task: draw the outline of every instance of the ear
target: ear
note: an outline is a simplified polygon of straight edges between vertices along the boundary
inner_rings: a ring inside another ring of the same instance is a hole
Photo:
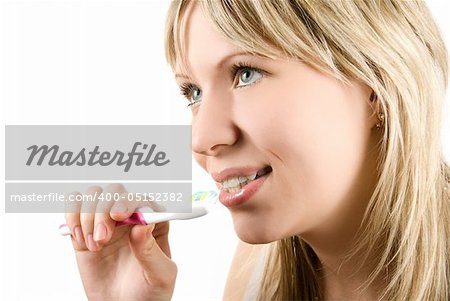
[[[378,119],[379,106],[380,108],[379,102],[377,96],[373,90],[370,90],[370,95],[368,96],[369,104],[370,115],[369,118],[370,128],[372,128],[376,126],[376,124],[380,122],[379,117]]]

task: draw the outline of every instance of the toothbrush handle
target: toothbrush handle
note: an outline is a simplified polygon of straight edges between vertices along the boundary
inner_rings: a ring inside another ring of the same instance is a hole
[[[122,221],[116,222],[116,226],[131,225],[146,225],[147,223],[145,220],[144,215],[140,212],[134,212],[130,217]],[[66,235],[71,235],[71,232],[67,225],[68,224],[61,224],[59,227],[59,231],[61,235],[65,236]]]
[[[190,219],[202,216],[208,213],[208,210],[203,206],[200,205],[192,207],[192,212],[188,213],[168,213],[160,212],[154,215],[149,213],[146,217],[142,212],[138,211],[134,212],[131,216],[123,221],[116,222],[116,226],[129,225],[134,225],[139,224],[144,225],[152,223],[156,223],[168,221],[177,219],[181,220],[186,219]],[[61,235],[71,235],[71,231],[66,224],[59,225],[59,231]]]

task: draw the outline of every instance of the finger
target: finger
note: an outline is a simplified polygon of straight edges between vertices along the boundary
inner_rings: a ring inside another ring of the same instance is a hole
[[[132,195],[126,192],[125,192],[123,193],[122,193],[118,201],[116,201],[111,209],[110,214],[111,219],[117,221],[122,221],[130,217],[134,210],[133,206],[128,199],[128,198]]]
[[[82,195],[78,192],[72,192],[66,196],[65,201],[65,218],[67,227],[70,229],[71,233],[72,242],[75,250],[81,251],[79,250],[85,250],[86,246],[84,241],[83,234],[80,221],[80,216],[81,202],[76,200]]]
[[[120,199],[120,201],[116,202],[111,210],[111,218],[116,221],[122,221],[128,218],[139,208],[146,208],[150,209],[150,212],[163,212],[167,211],[165,207],[158,204],[154,199],[149,196],[145,194],[124,193]],[[145,210],[142,211],[145,212]]]
[[[159,246],[164,253],[171,259],[171,255],[168,238],[169,226],[169,222],[167,221],[168,222],[164,222],[158,223],[155,226],[155,227],[152,232],[153,237],[155,238]]]
[[[157,205],[156,202],[152,201],[148,198],[141,195],[136,195],[128,192],[124,192],[121,197],[119,201],[115,202],[114,206],[111,209],[110,216],[112,220],[118,221],[122,221],[130,217],[138,208],[142,208],[147,207],[151,209],[152,211],[157,212],[163,211],[161,206]]]
[[[125,187],[121,184],[111,184],[106,186],[102,193],[103,194],[103,198],[97,202],[97,207],[95,215],[94,225],[94,232],[93,236],[94,240],[99,246],[100,248],[110,240],[114,232],[116,221],[111,218],[110,213],[111,209],[114,204],[116,199],[126,192]]]
[[[155,212],[165,212],[168,210],[163,206],[158,203],[160,202],[158,202],[153,199],[146,198],[145,200],[147,205],[148,206]]]
[[[94,222],[95,216],[95,212],[99,196],[102,192],[102,188],[99,186],[91,186],[86,190],[85,198],[82,204],[81,212],[80,217],[81,227],[83,232],[83,236],[87,246],[90,251],[98,251],[98,246],[93,239]]]
[[[148,283],[157,288],[168,289],[174,286],[177,270],[177,266],[161,249],[152,234],[152,232],[155,226],[153,223],[148,225],[134,225],[130,233],[130,242],[131,248],[136,258],[144,270],[144,274]]]

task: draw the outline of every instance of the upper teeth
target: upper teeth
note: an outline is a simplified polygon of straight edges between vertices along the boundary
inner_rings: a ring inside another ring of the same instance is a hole
[[[247,176],[238,176],[230,178],[222,182],[223,187],[229,189],[227,188],[239,187],[241,183],[242,184],[255,179],[257,175],[256,171],[255,173]]]

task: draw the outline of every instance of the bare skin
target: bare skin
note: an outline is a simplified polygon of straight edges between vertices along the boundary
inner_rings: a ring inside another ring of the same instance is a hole
[[[187,88],[186,95],[189,102],[196,101],[192,107],[192,151],[197,162],[209,173],[219,172],[226,168],[248,166],[257,167],[272,166],[272,171],[262,186],[248,202],[229,208],[238,237],[248,245],[264,244],[295,235],[301,235],[317,253],[324,267],[324,293],[327,300],[373,300],[377,293],[373,286],[360,295],[353,290],[367,278],[370,267],[353,274],[358,259],[342,265],[342,255],[349,251],[375,183],[375,146],[380,136],[374,127],[378,121],[369,97],[372,91],[368,86],[354,81],[349,87],[301,62],[279,58],[274,60],[247,53],[220,35],[203,15],[194,0],[186,11],[186,50],[183,54],[189,66],[177,66],[175,73],[178,84]],[[170,258],[170,250],[167,238],[169,224],[158,224],[153,231],[153,235],[145,236],[152,226],[135,226],[131,229],[114,229],[114,223],[127,217],[132,212],[132,208],[123,215],[117,215],[106,210],[104,214],[92,214],[94,207],[89,213],[68,214],[66,218],[74,236],[74,248],[87,295],[93,300],[157,300],[170,300],[175,283],[176,265]],[[249,263],[239,276],[236,267],[242,266],[254,254],[253,247],[240,247],[233,261],[224,297],[227,301],[241,298],[253,267]],[[102,223],[107,227],[107,235],[94,241],[96,226]],[[141,275],[131,281],[129,275]]]
[[[102,203],[97,200],[93,202],[83,202],[83,206],[90,206],[90,208],[67,208],[66,221],[72,232],[72,241],[81,277],[86,294],[89,300],[125,300],[160,301],[170,300],[173,293],[177,271],[177,265],[172,261],[168,240],[169,222],[155,224],[115,227],[116,221],[121,221],[129,217],[140,204],[123,199],[113,207],[114,202]],[[112,184],[104,188],[95,185],[87,189],[86,196],[96,193],[126,194],[125,186],[118,184]],[[104,227],[104,231],[94,231]]]
[[[322,262],[325,276],[323,284],[325,297],[330,300],[373,300],[377,293],[375,286],[360,294],[353,290],[365,281],[370,270],[370,266],[354,274],[358,258],[344,265],[341,256],[350,250],[376,182],[376,144],[381,137],[375,126],[379,121],[375,113],[375,103],[370,102],[371,88],[356,81],[347,86],[299,61],[284,59],[271,59],[247,53],[222,36],[204,16],[199,6],[194,2],[188,7],[184,19],[186,23],[185,31],[186,47],[183,54],[188,66],[177,66],[175,71],[178,84],[183,87],[190,87],[185,95],[192,104],[192,147],[195,159],[209,173],[219,172],[226,168],[246,166],[271,166],[273,171],[251,200],[237,207],[229,207],[236,233],[243,242],[250,244],[263,244],[294,235],[299,235],[310,244]]]

